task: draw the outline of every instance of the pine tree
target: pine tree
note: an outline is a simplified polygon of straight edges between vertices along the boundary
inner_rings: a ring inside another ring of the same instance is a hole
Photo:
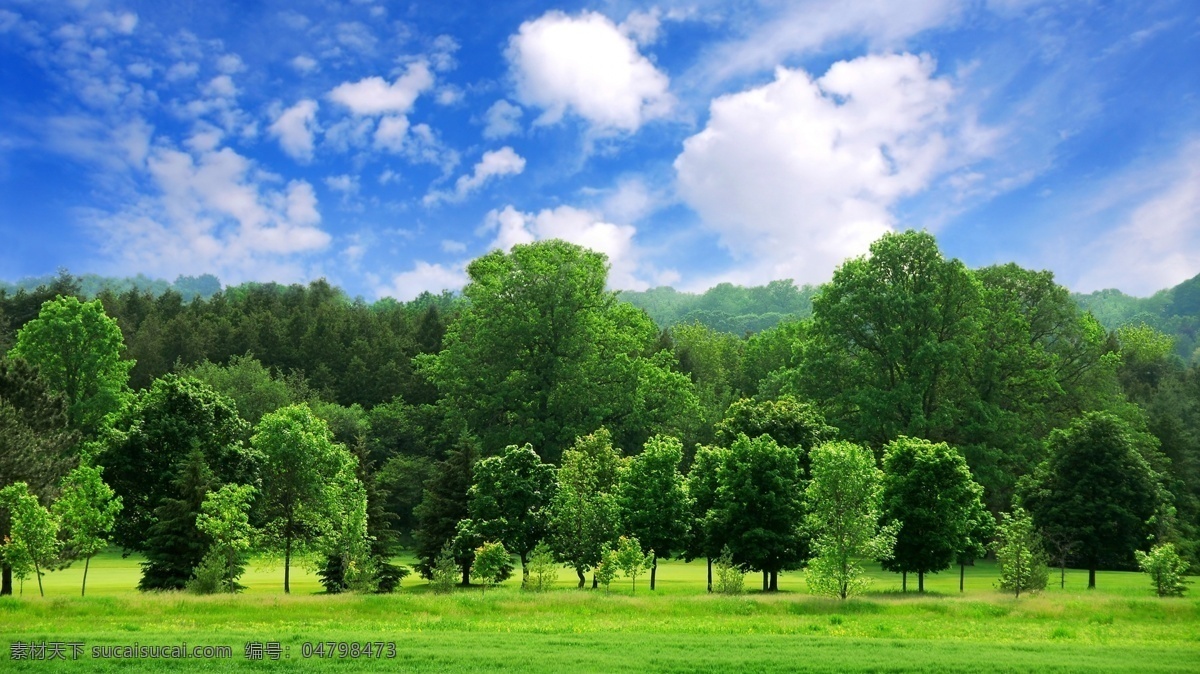
[[[196,526],[196,521],[208,492],[216,487],[215,477],[200,451],[194,449],[182,463],[173,482],[176,497],[167,499],[153,512],[156,520],[150,528],[146,539],[142,575],[138,588],[143,591],[184,589],[212,543]]]

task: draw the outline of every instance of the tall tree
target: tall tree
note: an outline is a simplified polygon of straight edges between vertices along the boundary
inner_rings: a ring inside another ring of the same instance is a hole
[[[357,481],[354,475],[356,460],[345,447],[334,442],[327,425],[313,414],[306,404],[288,406],[266,415],[256,427],[250,444],[263,456],[262,489],[266,541],[269,548],[284,554],[284,591],[290,594],[290,565],[293,553],[313,547],[332,528],[331,516],[340,493],[336,488],[344,482]]]
[[[256,489],[248,485],[224,485],[219,489],[207,493],[196,522],[197,529],[213,542],[203,563],[212,563],[221,569],[220,578],[221,589],[226,592],[237,592],[244,588],[237,582],[243,572],[252,537],[255,531],[250,522],[249,513]]]
[[[764,591],[777,591],[779,571],[795,567],[802,561],[805,547],[801,529],[803,517],[803,488],[798,449],[780,446],[774,439],[765,435],[752,439],[743,434],[734,440],[718,472],[718,487],[715,506],[711,514],[712,525],[731,549],[734,561],[744,568],[761,570],[764,575]]]
[[[620,533],[620,512],[615,493],[620,462],[620,451],[613,447],[611,433],[602,428],[595,433],[578,438],[573,446],[564,453],[562,465],[558,472],[558,489],[551,503],[551,544],[558,558],[576,570],[580,589],[584,587],[586,572],[599,564],[605,550],[609,549]]]
[[[120,357],[124,348],[123,335],[115,320],[107,316],[99,300],[83,303],[73,296],[66,296],[44,303],[37,318],[22,326],[10,355],[22,358],[38,367],[51,389],[64,395],[67,401],[68,425],[86,435],[93,435],[98,431],[105,416],[120,409],[127,395],[127,382],[133,362]]]
[[[142,534],[138,549],[143,552],[142,573],[138,586],[139,591],[184,589],[203,559],[211,544],[210,538],[197,528],[197,520],[208,493],[220,486],[202,451],[192,450],[184,459],[173,466],[170,491],[161,498],[151,514],[153,518]]]
[[[648,440],[642,452],[628,459],[619,473],[618,498],[625,529],[642,547],[642,552],[649,552],[652,556],[650,571],[650,589],[655,590],[658,559],[669,559],[683,550],[689,531],[690,503],[683,477],[678,470],[683,458],[682,445],[678,439],[667,436],[656,436]]]
[[[883,563],[884,570],[904,573],[904,590],[908,572],[918,573],[918,590],[924,592],[924,575],[948,569],[955,560],[956,554],[966,549],[975,523],[973,519],[982,509],[982,488],[975,483],[962,455],[946,444],[905,437],[901,437],[886,445],[883,463],[883,511],[885,519],[900,523],[894,550]]]
[[[728,448],[741,433],[752,439],[767,434],[780,445],[797,449],[803,477],[808,477],[808,450],[821,443],[834,438],[838,430],[829,425],[815,406],[790,395],[784,395],[774,400],[762,400],[740,399],[730,405],[723,420],[716,427],[716,436],[719,444]]]
[[[722,531],[715,526],[714,513],[716,509],[720,467],[725,463],[728,450],[719,447],[701,446],[697,450],[686,480],[686,490],[691,508],[689,539],[684,557],[689,560],[705,556],[707,563],[707,590],[713,592],[713,560],[720,557],[726,545]]]
[[[415,533],[416,553],[419,562],[416,567],[423,577],[430,578],[445,547],[453,543],[458,533],[458,523],[469,516],[468,504],[469,492],[473,482],[473,471],[478,455],[478,448],[476,439],[464,433],[445,459],[437,464],[431,477],[426,483],[421,502],[414,511],[417,522],[417,529]],[[454,551],[454,562],[462,571],[462,584],[469,585],[471,564],[474,551],[474,547],[462,547]]]
[[[1079,542],[1078,558],[1089,570],[1089,588],[1095,588],[1095,571],[1104,566],[1131,566],[1135,550],[1147,547],[1148,522],[1159,508],[1161,491],[1153,471],[1134,447],[1129,426],[1117,417],[1104,412],[1089,412],[1064,429],[1055,431],[1048,440],[1049,458],[1023,486],[1023,500],[1039,529],[1069,534],[1070,538]]]
[[[86,593],[86,583],[91,557],[106,548],[109,543],[109,537],[122,506],[122,501],[102,479],[103,468],[83,465],[76,468],[63,479],[60,496],[54,503],[53,509],[63,528],[68,534],[67,546],[76,554],[86,557],[81,589],[81,597]]]
[[[894,545],[897,522],[880,528],[883,473],[876,467],[874,457],[870,450],[850,442],[838,441],[821,444],[812,450],[812,477],[805,490],[806,511],[804,528],[812,538],[813,557],[809,562],[806,572],[807,585],[814,593],[834,596],[845,599],[864,590],[870,581],[859,561],[864,558],[887,559]]]
[[[0,357],[0,485],[22,482],[27,483],[33,492],[48,498],[54,491],[58,482],[74,462],[72,451],[77,437],[66,425],[66,405],[62,396],[51,391],[32,366],[22,360]],[[0,596],[12,594],[13,566],[5,559],[0,559]],[[0,508],[0,541],[10,535],[10,517]]]
[[[531,445],[520,447],[511,445],[499,456],[485,458],[474,464],[473,483],[469,491],[467,509],[475,530],[484,540],[502,543],[505,549],[519,556],[524,580],[528,580],[528,566],[529,556],[536,545],[549,533],[549,508],[557,485],[554,467],[541,461]]]

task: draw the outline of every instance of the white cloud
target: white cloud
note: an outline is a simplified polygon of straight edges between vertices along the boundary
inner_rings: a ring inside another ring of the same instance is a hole
[[[316,115],[319,105],[315,100],[304,99],[278,115],[268,129],[270,135],[278,139],[283,150],[293,158],[303,162],[312,161],[314,146],[314,135],[317,130]]]
[[[521,127],[519,120],[523,113],[521,108],[508,102],[507,100],[502,99],[495,102],[487,111],[484,116],[486,125],[483,131],[484,138],[491,139],[498,139],[520,133]]]
[[[378,296],[390,296],[402,301],[413,300],[423,292],[438,293],[444,290],[459,290],[467,283],[468,278],[461,266],[446,266],[418,260],[412,270],[393,275],[390,284],[376,289]]]
[[[458,65],[453,55],[460,49],[459,43],[452,37],[448,35],[441,35],[434,39],[432,50],[429,57],[434,69],[439,72],[443,72],[451,70]]]
[[[326,177],[324,183],[331,189],[339,192],[348,197],[357,193],[360,187],[359,180],[356,176],[352,176],[348,174]]]
[[[318,226],[321,219],[312,185],[296,179],[281,187],[274,187],[275,178],[256,170],[252,162],[229,148],[192,154],[164,147],[154,148],[147,161],[148,176],[155,189],[127,209],[96,219],[104,249],[126,267],[161,275],[213,272],[232,283],[250,279],[298,280],[304,276],[299,260],[305,255],[326,248],[332,238]]]
[[[513,245],[548,239],[560,239],[606,254],[610,265],[609,286],[619,289],[646,289],[650,285],[636,276],[639,255],[633,241],[636,231],[635,227],[604,222],[596,213],[568,206],[542,210],[536,214],[522,212],[509,205],[503,209],[490,211],[485,219],[483,231],[496,233],[490,247],[508,251]]]
[[[637,10],[631,12],[619,27],[621,32],[635,40],[639,45],[647,45],[652,44],[657,40],[660,28],[660,11],[656,7],[648,12]]]
[[[245,70],[245,65],[241,58],[236,54],[225,54],[217,58],[216,66],[219,71],[227,75],[231,75]]]
[[[472,192],[479,189],[492,178],[523,173],[526,161],[508,145],[498,150],[485,152],[480,161],[474,165],[473,174],[460,176],[456,182],[454,191],[450,193],[435,191],[426,195],[423,202],[427,205],[432,205],[440,200],[453,201],[460,201]]]
[[[449,253],[462,253],[466,251],[467,246],[464,242],[446,239],[447,240],[442,240],[440,246],[443,251]]]
[[[440,105],[447,106],[454,105],[462,101],[464,97],[464,91],[459,87],[452,85],[447,85],[439,87],[435,96],[435,101]]]
[[[199,69],[198,63],[193,62],[178,62],[169,67],[166,73],[166,79],[169,81],[175,81],[194,78],[198,73]]]
[[[127,66],[127,71],[132,75],[139,78],[147,78],[153,75],[153,68],[151,65],[144,63],[132,63]]]
[[[598,130],[635,131],[648,120],[667,115],[675,101],[668,91],[669,78],[637,50],[638,46],[607,18],[598,13],[586,12],[575,18],[552,10],[536,20],[522,23],[517,34],[510,38],[506,54],[521,104],[543,108],[544,112],[535,123],[556,124],[568,110],[582,117]]]
[[[846,257],[864,253],[872,241],[892,227],[891,207],[901,198],[922,190],[946,167],[952,144],[943,134],[947,108],[956,94],[949,81],[934,77],[932,60],[907,54],[867,57],[835,63],[821,79],[813,80],[803,71],[778,68],[773,83],[713,100],[707,128],[686,140],[675,162],[679,192],[742,265],[728,280],[755,284],[779,278],[792,278],[799,282],[823,282]]]
[[[1150,179],[1157,187],[1113,229],[1071,256],[1075,266],[1087,265],[1072,289],[1083,292],[1114,287],[1131,294],[1146,296],[1164,288],[1172,287],[1200,273],[1200,140],[1193,140],[1183,145],[1179,154]],[[1121,175],[1121,182],[1140,182],[1134,177]]]
[[[389,85],[383,78],[375,76],[366,78],[353,83],[346,82],[339,85],[328,93],[329,99],[347,108],[356,115],[407,114],[412,108],[418,96],[433,86],[433,77],[425,61],[418,61],[409,65],[405,73]]]
[[[398,153],[405,149],[405,142],[409,126],[408,118],[400,114],[399,116],[387,116],[381,119],[374,135],[374,143],[376,147]]]
[[[209,81],[202,89],[204,94],[215,98],[224,98],[228,99],[235,98],[239,92],[229,75],[220,75]]]
[[[311,57],[303,55],[298,55],[290,61],[291,66],[297,71],[302,74],[307,74],[319,69],[319,62]]]

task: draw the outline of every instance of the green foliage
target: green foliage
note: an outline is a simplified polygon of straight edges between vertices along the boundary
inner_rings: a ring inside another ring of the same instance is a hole
[[[699,406],[700,425],[695,436],[701,442],[711,442],[713,438],[713,427],[720,421],[729,405],[739,393],[742,385],[742,353],[746,343],[735,335],[716,331],[697,322],[674,325],[667,334],[673,345],[679,370],[689,376],[694,384]]]
[[[768,435],[780,445],[797,449],[803,475],[808,475],[808,450],[836,435],[837,429],[828,425],[819,411],[811,404],[789,395],[785,395],[775,400],[761,400],[740,399],[730,406],[725,417],[716,427],[716,438],[721,445],[729,447],[741,433],[750,438]]]
[[[744,588],[745,572],[733,562],[732,551],[726,546],[714,563],[716,571],[713,590],[718,593],[728,595],[742,594]]]
[[[1018,598],[1022,591],[1033,592],[1044,590],[1048,580],[1048,570],[1040,538],[1028,513],[1023,508],[1017,508],[1011,513],[1001,513],[1001,522],[998,528],[998,539],[994,544],[997,560],[1001,570],[1000,589],[1013,591]]]
[[[472,568],[472,578],[479,581],[482,589],[481,594],[485,594],[487,588],[499,582],[505,574],[506,567],[510,566],[510,555],[501,542],[487,542],[474,550],[474,562]]]
[[[354,475],[356,460],[343,445],[334,443],[327,425],[313,414],[306,405],[293,405],[266,415],[257,426],[250,445],[262,455],[262,497],[264,542],[267,549],[283,554],[285,567],[284,584],[285,592],[290,592],[290,564],[293,553],[314,548],[346,521],[338,515],[347,512],[343,500],[346,496],[347,486],[359,483]]]
[[[875,467],[874,457],[869,450],[850,442],[830,442],[815,447],[812,452],[812,477],[805,490],[806,513],[804,525],[812,540],[813,558],[809,561],[805,576],[810,590],[815,593],[846,599],[865,590],[870,583],[860,562],[862,558],[888,559],[895,544],[897,522],[880,529],[884,474]]]
[[[450,543],[447,543],[435,559],[429,571],[429,585],[435,593],[444,594],[451,592],[458,579],[459,570]]]
[[[920,575],[920,590],[924,592],[924,574],[946,570],[955,560],[957,554],[972,547],[972,535],[981,521],[983,488],[975,483],[964,459],[955,449],[945,444],[902,436],[885,446],[882,501],[883,519],[899,523],[894,550],[883,563],[884,569],[897,572],[914,572]]]
[[[234,592],[241,588],[234,583],[234,589],[230,589],[229,572],[226,561],[222,556],[214,551],[206,555],[196,567],[191,578],[186,582],[185,589],[189,592],[200,595],[210,595],[225,592]]]
[[[720,467],[725,463],[727,450],[719,447],[701,446],[697,450],[690,470],[686,479],[686,489],[691,506],[690,528],[685,557],[690,560],[700,557],[715,558],[722,554],[722,549],[726,547],[721,529],[717,528],[715,519],[710,515],[716,506]]]
[[[642,545],[636,537],[621,536],[617,543],[614,560],[617,566],[625,576],[631,580],[633,593],[636,593],[636,578],[644,572],[650,569],[654,562],[654,551],[652,550],[648,553],[643,552]]]
[[[555,562],[551,548],[544,542],[540,542],[532,549],[526,568],[527,572],[523,584],[523,588],[538,592],[543,592],[550,589],[557,582],[559,565]]]
[[[549,506],[556,488],[555,468],[551,465],[544,464],[530,444],[521,447],[511,445],[499,456],[485,458],[476,463],[473,470],[473,483],[468,494],[468,513],[478,534],[487,540],[503,543],[505,548],[517,554],[521,560],[524,576],[528,577],[528,558],[535,545],[549,533]]]
[[[1188,582],[1185,575],[1190,565],[1181,559],[1171,542],[1154,546],[1148,554],[1141,551],[1135,552],[1139,568],[1150,576],[1157,595],[1161,597],[1170,596],[1183,596]]]
[[[620,459],[619,450],[613,447],[611,435],[603,428],[592,434],[580,437],[573,446],[564,453],[562,465],[558,472],[558,489],[551,503],[551,545],[559,559],[576,569],[580,588],[584,583],[584,573],[600,563],[602,554],[618,537],[620,529],[620,510],[615,493]]]
[[[700,324],[709,329],[739,336],[765,330],[790,317],[805,317],[811,312],[812,297],[817,289],[809,285],[797,288],[791,280],[776,280],[763,286],[745,287],[722,283],[701,294],[684,293],[668,287],[661,287],[642,292],[622,291],[620,297],[645,310],[659,326],[666,328],[684,324]]]
[[[214,390],[230,399],[235,404],[240,417],[252,425],[257,424],[265,414],[275,411],[290,404],[300,402],[298,391],[285,380],[275,376],[251,355],[240,356],[234,355],[225,366],[204,361],[186,369],[181,373],[204,383]]]
[[[193,450],[177,465],[172,477],[170,492],[162,497],[159,505],[153,511],[153,522],[145,533],[140,546],[144,553],[145,560],[142,564],[142,575],[137,587],[142,591],[183,589],[209,550],[211,540],[197,528],[197,521],[207,494],[219,484],[201,451]]]
[[[620,561],[617,550],[609,548],[605,550],[601,556],[601,561],[596,566],[593,573],[593,577],[596,584],[604,587],[606,594],[610,591],[611,584],[615,579],[620,571]]]
[[[72,295],[45,302],[36,319],[25,324],[20,330],[10,356],[21,358],[36,366],[52,390],[63,395],[67,402],[68,426],[86,435],[93,435],[98,432],[106,416],[119,410],[125,402],[129,372],[134,362],[120,358],[124,347],[123,335],[115,320],[109,317],[99,301],[82,303]]]
[[[1023,501],[1040,529],[1063,534],[1079,543],[1078,560],[1093,573],[1099,566],[1132,564],[1134,550],[1142,546],[1150,530],[1147,523],[1160,506],[1160,491],[1153,472],[1134,447],[1129,426],[1115,416],[1105,413],[1087,413],[1066,429],[1055,431],[1048,442],[1050,457],[1025,484]]]
[[[8,511],[11,524],[10,534],[3,547],[3,557],[14,569],[32,567],[39,584],[39,593],[44,596],[42,584],[42,568],[49,566],[57,556],[61,547],[58,538],[59,522],[50,511],[39,503],[37,496],[31,493],[26,482],[17,482],[0,490],[0,506]]]
[[[657,566],[657,558],[669,559],[683,550],[689,533],[690,504],[683,478],[679,471],[683,453],[681,443],[673,437],[656,436],[648,440],[641,454],[628,458],[619,472],[618,499],[626,531],[647,550],[653,552],[653,565]],[[652,575],[651,590],[655,586]]]
[[[201,567],[220,565],[220,589],[225,592],[236,592],[244,588],[237,583],[244,570],[246,559],[255,531],[251,525],[248,515],[255,490],[251,485],[226,485],[206,495],[196,522],[197,529],[211,540],[212,544]],[[204,569],[207,574],[212,569]]]
[[[469,518],[468,501],[478,449],[474,438],[463,435],[444,461],[438,463],[431,478],[426,483],[422,500],[414,511],[418,526],[415,536],[418,561],[417,568],[422,575],[428,578],[444,546],[454,541],[459,532],[459,523]],[[468,578],[473,550],[480,542],[459,545],[455,552],[455,562],[464,569],[464,584]]]
[[[770,436],[764,435],[752,439],[740,434],[724,456],[725,460],[718,469],[718,487],[714,505],[709,515],[709,525],[731,549],[736,563],[746,568],[776,573],[799,564],[804,556],[804,541],[799,529],[804,515],[803,488],[798,449],[780,446]]]
[[[68,537],[66,544],[74,553],[86,557],[88,565],[92,556],[106,548],[118,514],[122,508],[122,501],[102,479],[103,467],[79,466],[63,479],[59,498],[53,503],[53,509]],[[87,572],[85,567],[81,596],[85,593]]]

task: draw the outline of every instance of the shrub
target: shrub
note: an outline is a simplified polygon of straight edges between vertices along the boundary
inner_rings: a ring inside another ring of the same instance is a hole
[[[732,553],[729,547],[725,546],[720,557],[715,560],[716,578],[715,576],[714,590],[718,593],[723,594],[734,595],[742,593],[744,586],[744,579],[745,575],[742,569],[732,562]]]
[[[450,544],[446,544],[439,555],[435,560],[433,566],[430,570],[430,585],[435,593],[443,594],[451,592],[457,579],[459,572]]]
[[[204,595],[215,594],[226,590],[226,563],[223,554],[210,552],[195,569],[193,575],[186,585],[186,589],[191,593]]]
[[[1182,596],[1186,590],[1187,582],[1184,575],[1190,565],[1181,559],[1172,543],[1167,543],[1154,546],[1148,554],[1140,551],[1135,552],[1138,564],[1142,571],[1149,574],[1158,596]]]
[[[528,564],[529,575],[525,582],[524,588],[538,592],[543,592],[549,589],[557,582],[559,566],[554,562],[552,550],[543,542],[539,542],[532,552]]]

